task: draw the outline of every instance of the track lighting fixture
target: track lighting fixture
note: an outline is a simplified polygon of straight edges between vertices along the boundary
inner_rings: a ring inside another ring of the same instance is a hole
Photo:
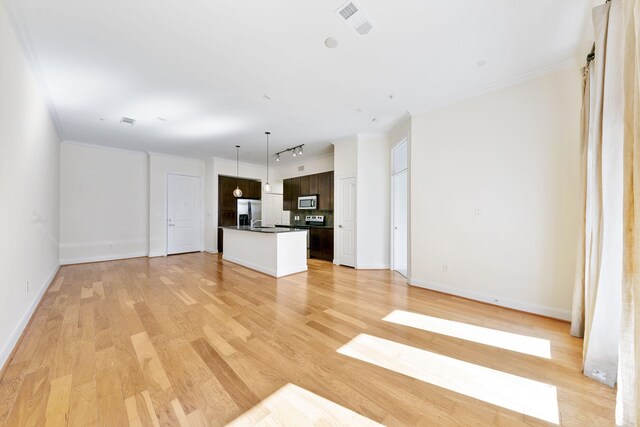
[[[304,144],[301,144],[301,145],[285,149],[275,154],[276,158],[275,161],[280,161],[280,154],[288,152],[292,152],[292,157],[295,157],[303,154],[303,148]]]

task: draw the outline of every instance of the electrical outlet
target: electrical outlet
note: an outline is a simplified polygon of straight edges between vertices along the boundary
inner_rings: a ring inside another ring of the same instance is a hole
[[[474,212],[474,219],[476,219],[476,220],[480,218],[481,214],[481,209],[475,209]]]
[[[448,266],[447,264],[443,264],[442,267],[443,272],[448,272]]]
[[[29,293],[30,286],[30,282],[28,280],[26,283],[26,293]]]

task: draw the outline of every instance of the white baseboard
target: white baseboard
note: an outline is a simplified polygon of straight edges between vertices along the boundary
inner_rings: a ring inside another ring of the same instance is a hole
[[[213,254],[217,254],[218,253],[217,249],[213,248],[205,248],[205,252]]]
[[[75,242],[62,242],[60,245],[60,260],[62,265],[106,261],[147,256],[148,252],[149,244],[147,239],[118,239],[114,240],[98,240]]]
[[[540,305],[498,296],[486,294],[481,292],[473,291],[411,278],[408,281],[410,285],[441,292],[491,304],[508,308],[563,320],[571,321],[571,311],[547,306]]]
[[[166,256],[166,253],[161,251],[156,251],[148,253],[148,257],[162,257]]]
[[[308,271],[308,267],[309,266],[305,265],[303,266],[299,266],[288,269],[281,270],[279,275],[277,276],[278,278]]]
[[[87,257],[68,259],[60,259],[60,265],[78,264],[96,262],[108,261],[125,259],[143,257],[149,256],[147,252],[135,252],[137,253],[119,254],[112,254],[108,255]]]
[[[386,270],[390,269],[390,265],[385,263],[382,263],[378,264],[358,264],[355,269],[370,270]]]
[[[308,270],[307,265],[290,268],[291,269],[281,270],[277,275],[277,271],[272,269],[249,262],[235,258],[236,257],[229,256],[223,253],[223,260],[231,262],[242,266],[248,268],[252,269],[276,278],[298,273],[303,272]]]
[[[60,268],[60,264],[57,264],[45,281],[17,325],[12,332],[7,342],[0,352],[0,368],[4,367],[14,348],[18,342],[22,334],[29,322],[36,308],[40,302]]]

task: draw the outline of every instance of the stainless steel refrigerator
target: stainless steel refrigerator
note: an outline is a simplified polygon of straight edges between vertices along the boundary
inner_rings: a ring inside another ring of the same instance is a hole
[[[251,225],[253,221],[262,220],[261,211],[261,200],[241,199],[237,199],[237,225]]]

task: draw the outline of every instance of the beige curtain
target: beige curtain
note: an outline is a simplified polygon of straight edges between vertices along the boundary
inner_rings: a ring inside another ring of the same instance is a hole
[[[595,59],[584,69],[581,154],[582,211],[581,222],[583,230],[579,243],[571,333],[576,336],[584,336],[583,365],[584,374],[612,386],[618,383],[617,424],[635,426],[640,424],[640,396],[638,368],[640,361],[640,251],[640,0],[613,0],[594,9],[593,16],[595,35]]]
[[[623,200],[623,147],[622,104],[623,93],[622,80],[622,0],[615,0],[597,7],[593,11],[595,35],[595,58],[584,70],[584,94],[582,114],[582,151],[581,155],[583,215],[581,219],[584,226],[580,241],[573,307],[572,335],[584,336],[583,359],[584,374],[613,387],[616,383],[618,371],[618,352],[621,309]]]
[[[624,96],[624,231],[621,330],[620,337],[620,357],[618,389],[617,423],[627,426],[640,426],[640,374],[638,370],[640,363],[640,302],[640,0],[623,0],[622,25],[624,32],[624,70],[623,74]]]

